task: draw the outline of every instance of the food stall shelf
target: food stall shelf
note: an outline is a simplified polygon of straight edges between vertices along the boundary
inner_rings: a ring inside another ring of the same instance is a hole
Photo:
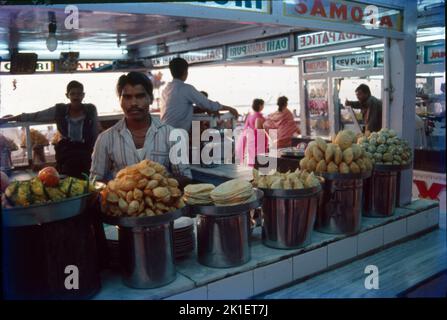
[[[406,241],[437,228],[439,224],[439,205],[436,201],[424,200],[417,200],[404,208],[396,208],[396,213],[392,217],[382,218],[373,218],[363,217],[360,231],[352,235],[335,235],[319,233],[314,231],[311,236],[310,244],[303,248],[288,250],[269,248],[262,244],[261,228],[255,228],[251,237],[251,260],[245,264],[237,267],[223,269],[204,266],[197,261],[197,253],[193,254],[187,259],[177,263],[178,276],[175,281],[163,287],[145,290],[128,288],[121,283],[120,274],[111,272],[103,273],[103,288],[93,299],[187,299],[246,299],[281,286],[293,283],[301,279],[311,277],[396,244]],[[340,247],[347,248],[340,253]]]

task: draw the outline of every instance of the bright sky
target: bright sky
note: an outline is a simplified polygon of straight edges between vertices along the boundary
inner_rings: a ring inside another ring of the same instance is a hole
[[[210,99],[218,101],[226,105],[234,106],[242,112],[248,111],[254,98],[263,98],[266,102],[264,113],[268,114],[276,109],[276,99],[282,95],[288,96],[290,108],[299,111],[298,102],[298,69],[291,67],[269,67],[265,66],[247,67],[233,66],[229,67],[221,66],[210,66],[206,67],[190,67],[187,83],[194,85],[199,91],[203,90],[208,92]],[[52,106],[57,103],[69,101],[65,96],[66,86],[69,81],[76,80],[84,84],[85,96],[84,102],[95,104],[99,114],[114,113],[121,112],[115,90],[117,80],[122,73],[75,73],[71,74],[59,74],[7,75],[0,77],[0,116],[11,114],[15,115],[24,112],[35,112]],[[168,69],[162,69],[163,76],[162,81],[168,82],[172,80]],[[156,90],[155,97],[159,96]],[[16,88],[14,90],[14,79]]]

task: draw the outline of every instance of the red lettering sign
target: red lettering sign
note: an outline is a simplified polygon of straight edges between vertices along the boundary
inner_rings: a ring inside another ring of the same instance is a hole
[[[380,26],[386,26],[390,28],[394,27],[393,26],[392,20],[391,20],[390,16],[383,16],[382,18],[381,16],[380,22]]]
[[[361,22],[363,19],[363,9],[360,7],[353,7],[351,10],[351,16],[353,21],[357,22]]]
[[[342,5],[339,7],[337,7],[337,4],[332,2],[331,1],[330,8],[330,18],[334,19],[335,17],[340,18],[344,20],[347,20],[347,7],[346,5]]]
[[[439,196],[441,192],[446,186],[445,184],[433,183],[432,184],[429,190],[427,187],[427,185],[425,181],[419,180],[414,180],[419,192],[419,197],[422,198],[436,200],[440,201]]]
[[[321,0],[315,0],[313,5],[312,10],[310,14],[313,16],[319,15],[322,17],[326,18],[326,13],[323,5],[321,2]]]
[[[297,3],[295,7],[295,11],[300,14],[305,14],[307,12],[307,8],[306,4],[305,4],[302,2],[298,3]]]

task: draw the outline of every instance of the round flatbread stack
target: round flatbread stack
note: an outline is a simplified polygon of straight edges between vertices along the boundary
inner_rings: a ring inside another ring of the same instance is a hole
[[[221,184],[210,193],[210,196],[216,206],[228,206],[237,205],[249,202],[255,200],[256,197],[254,191],[250,182],[240,179],[234,179]]]
[[[202,205],[209,204],[213,202],[210,197],[210,193],[216,188],[213,184],[189,184],[184,189],[184,198],[185,202],[191,205]]]

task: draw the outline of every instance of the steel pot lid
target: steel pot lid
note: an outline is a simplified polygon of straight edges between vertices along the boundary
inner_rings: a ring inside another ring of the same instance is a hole
[[[121,217],[111,216],[104,213],[102,215],[102,220],[106,223],[112,225],[116,225],[122,227],[147,227],[159,225],[168,223],[175,220],[183,215],[188,212],[187,206],[183,207],[183,208],[172,211],[166,213],[161,215],[142,217]]]

